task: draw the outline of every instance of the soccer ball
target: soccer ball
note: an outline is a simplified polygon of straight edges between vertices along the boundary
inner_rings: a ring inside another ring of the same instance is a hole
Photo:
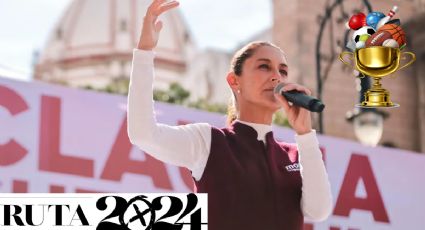
[[[356,49],[364,48],[366,40],[373,34],[375,33],[375,31],[372,27],[368,26],[364,26],[354,32],[352,38],[356,46]]]

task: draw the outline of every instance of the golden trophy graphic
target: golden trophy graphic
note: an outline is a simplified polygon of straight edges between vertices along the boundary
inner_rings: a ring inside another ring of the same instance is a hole
[[[339,58],[345,64],[355,69],[361,73],[363,77],[367,76],[373,78],[373,86],[364,94],[365,98],[364,101],[357,105],[357,107],[398,107],[398,104],[391,102],[390,98],[390,94],[388,90],[382,88],[381,81],[384,77],[394,73],[412,64],[416,59],[415,53],[409,52],[400,52],[406,45],[406,38],[405,33],[400,24],[400,19],[392,19],[399,7],[395,5],[386,16],[381,12],[370,12],[367,16],[361,12],[353,15],[345,26],[353,31],[352,39],[347,43],[346,47],[353,52],[349,52],[345,51],[340,54]],[[354,65],[349,64],[344,58],[347,54]],[[402,66],[400,66],[401,60],[405,60],[410,56],[410,60]]]
[[[390,94],[388,90],[382,88],[381,81],[383,77],[387,76],[412,64],[416,59],[415,53],[409,52],[401,52],[399,48],[386,47],[382,46],[374,46],[365,48],[358,49],[353,52],[349,52],[345,51],[340,54],[340,59],[344,64],[348,65],[357,70],[365,76],[373,77],[373,85],[365,94],[365,100],[357,106],[362,107],[398,107],[398,104],[391,102],[390,98]],[[351,55],[350,59],[354,62],[355,66],[351,65],[344,60],[344,56]],[[400,60],[410,56],[410,59],[407,63],[400,67]]]

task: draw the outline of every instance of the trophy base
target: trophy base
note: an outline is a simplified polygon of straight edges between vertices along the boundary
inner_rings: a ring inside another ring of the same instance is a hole
[[[400,105],[396,103],[392,103],[391,105],[383,106],[373,106],[363,105],[363,101],[361,104],[355,104],[355,107],[360,108],[395,108],[400,107]]]
[[[401,105],[392,102],[390,99],[390,95],[388,91],[382,88],[371,88],[364,94],[365,98],[365,100],[361,103],[356,105],[356,107],[367,108],[375,108],[379,107],[380,108],[384,107],[389,108],[399,107]]]

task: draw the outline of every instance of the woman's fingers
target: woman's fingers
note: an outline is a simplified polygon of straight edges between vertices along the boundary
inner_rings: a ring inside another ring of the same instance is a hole
[[[302,121],[304,121],[308,114],[309,115],[308,111],[309,113],[309,111],[305,109],[300,107],[298,118]]]
[[[282,106],[284,109],[287,114],[289,112],[290,106],[288,102],[281,94],[277,93],[274,94],[277,99],[282,105]]]
[[[154,0],[148,8],[148,12],[154,13],[157,8],[162,4],[168,0]]]
[[[162,21],[158,21],[157,23],[156,21],[155,27],[155,31],[158,32],[162,29],[163,24]]]
[[[179,4],[179,2],[175,1],[171,1],[169,2],[168,2],[164,4],[160,5],[159,9],[158,10],[158,16],[164,12],[173,8],[177,7]]]
[[[151,10],[154,17],[156,18],[166,11],[176,7],[180,4],[179,3],[178,1],[172,1],[164,3],[167,0],[158,0],[158,2],[154,4],[152,9]]]
[[[167,1],[168,0],[153,0],[152,4],[151,5],[155,7]]]
[[[169,2],[165,2],[168,0],[154,0],[148,8],[146,14],[146,18],[150,19],[151,24],[152,23],[155,23],[156,19],[163,13],[168,10],[178,6],[179,4],[179,2],[174,0]]]
[[[311,91],[305,87],[295,84],[291,84],[286,86],[283,88],[283,91],[289,91],[294,90],[298,91],[303,92],[308,95],[311,95]]]
[[[307,133],[311,131],[311,116],[310,111],[301,107],[297,106],[291,106],[289,102],[283,96],[279,94],[274,95],[281,104],[285,111],[288,120],[290,124],[298,134],[303,134]],[[303,92],[308,95],[311,95],[311,91],[305,87],[294,83],[289,83],[284,86],[283,91],[290,91],[294,90],[298,91]]]
[[[285,92],[295,90],[301,92],[303,92],[308,95],[312,95],[311,91],[307,88],[298,84],[293,83],[289,83],[285,85],[282,90]],[[281,95],[277,93],[275,95],[282,104],[286,112],[291,108],[291,106],[284,96]]]
[[[160,15],[165,12],[169,10],[178,6],[179,2],[174,0],[167,2],[167,0],[154,0],[148,8],[144,17],[141,35],[139,41],[138,48],[140,49],[151,50],[155,47],[157,43],[159,38],[159,34],[164,24],[159,20],[157,20]]]
[[[298,91],[303,92],[308,95],[312,95],[311,91],[307,88],[303,86],[293,83],[288,83],[290,84],[287,84],[283,87],[283,91],[289,91],[294,90]]]
[[[157,12],[157,8],[163,3],[167,0],[154,0],[148,8],[147,7],[146,16],[148,18],[152,18],[153,20],[154,21],[158,16]]]

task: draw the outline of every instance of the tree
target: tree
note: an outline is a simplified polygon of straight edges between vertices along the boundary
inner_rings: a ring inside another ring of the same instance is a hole
[[[227,112],[227,105],[220,103],[212,103],[205,99],[206,98],[201,98],[196,101],[189,102],[190,92],[182,87],[179,83],[175,82],[170,84],[168,90],[153,90],[153,97],[155,101],[159,101],[167,103],[177,104],[206,111],[224,114],[228,113]],[[83,88],[90,90],[95,90],[103,92],[126,95],[128,94],[129,78],[118,78],[105,87],[100,89],[95,89],[89,85]],[[277,125],[282,126],[290,127],[287,119],[281,111],[275,113],[273,117],[273,123]]]
[[[186,90],[179,84],[174,82],[170,84],[169,88],[167,91],[159,90],[154,90],[153,94],[154,100],[170,103],[179,104],[184,104],[189,97],[190,96],[190,92]]]

